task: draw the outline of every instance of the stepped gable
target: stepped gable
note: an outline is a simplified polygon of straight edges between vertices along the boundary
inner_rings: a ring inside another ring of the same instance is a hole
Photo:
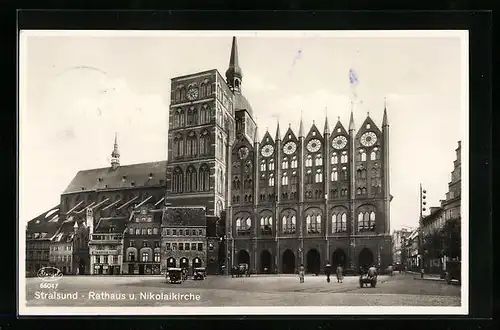
[[[58,213],[60,205],[59,205],[46,211],[28,222],[27,227],[27,239],[49,239],[53,237],[59,228],[61,224]]]
[[[158,162],[151,162],[120,166],[115,169],[108,167],[79,171],[65,190],[63,194],[73,193],[85,191],[92,191],[98,189],[110,189],[135,188],[164,185],[167,161],[160,161]]]
[[[200,206],[201,207],[166,207],[163,213],[162,226],[201,226],[206,226],[206,212],[205,208]]]

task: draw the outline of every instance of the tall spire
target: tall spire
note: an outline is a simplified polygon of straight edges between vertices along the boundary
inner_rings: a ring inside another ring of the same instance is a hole
[[[328,121],[327,106],[325,109],[325,119],[324,132],[325,134],[329,134],[330,132]]]
[[[119,160],[120,156],[117,139],[117,134],[115,131],[114,147],[113,151],[111,155],[112,156],[111,161],[111,165],[113,169],[116,169],[120,164]]]
[[[237,41],[235,35],[233,38],[230,59],[229,66],[226,72],[226,77],[227,83],[231,89],[235,92],[241,92],[242,71],[239,66],[238,53]]]
[[[384,98],[384,109],[383,118],[382,127],[386,126],[390,126],[389,125],[387,117],[387,98]]]
[[[279,123],[279,117],[277,120],[277,124],[276,135],[275,140],[281,140],[280,128]]]
[[[353,111],[351,110],[350,118],[349,127],[349,131],[354,130],[355,130],[355,125],[353,117]]]
[[[301,115],[299,127],[299,138],[302,137],[304,137],[304,130],[302,116],[302,112],[301,110]]]

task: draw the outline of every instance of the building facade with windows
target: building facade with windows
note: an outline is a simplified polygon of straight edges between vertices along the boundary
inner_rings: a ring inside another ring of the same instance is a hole
[[[407,238],[411,235],[412,231],[404,228],[402,229],[393,231],[392,238],[392,245],[393,261],[394,265],[405,265],[405,260],[407,256],[405,253],[405,247]]]
[[[59,206],[56,206],[29,221],[26,228],[26,242],[25,249],[26,253],[25,260],[25,270],[26,276],[32,277],[37,275],[37,273],[41,268],[50,266],[50,242],[58,230],[60,225],[59,218]]]
[[[322,131],[314,124],[306,132],[301,121],[297,134],[289,127],[282,136],[279,124],[274,138],[268,131],[260,139],[253,110],[243,93],[243,72],[239,65],[237,41],[233,38],[230,60],[224,79],[216,69],[173,78],[171,82],[171,94],[166,193],[167,202],[173,206],[203,205],[210,215],[218,216],[225,210],[225,256],[226,270],[239,263],[248,263],[253,272],[263,272],[267,269],[283,273],[295,273],[300,264],[304,264],[309,272],[320,272],[327,261],[353,268],[375,264],[385,269],[392,261],[390,225],[389,126],[386,109],[380,127],[368,115],[360,126],[356,127],[352,112],[347,130],[338,119],[331,131],[327,117]]]
[[[161,244],[162,248],[161,267],[163,273],[169,268],[176,268],[174,267],[187,268],[190,274],[195,267],[207,267],[207,255],[206,212],[205,207],[171,207],[167,206],[164,210],[162,219],[161,232]]]
[[[161,222],[163,206],[156,208],[153,202],[143,204],[132,213],[124,234],[124,238],[123,273],[131,275],[156,275],[160,274],[160,270],[161,248],[160,244],[161,238]]]

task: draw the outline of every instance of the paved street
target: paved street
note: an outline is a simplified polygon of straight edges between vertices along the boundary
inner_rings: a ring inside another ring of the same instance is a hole
[[[412,274],[398,274],[392,277],[380,276],[376,288],[359,288],[358,277],[346,277],[343,283],[338,283],[334,277],[331,283],[327,283],[324,276],[308,276],[302,285],[296,276],[289,275],[271,276],[254,276],[247,278],[233,278],[225,276],[209,276],[205,281],[194,281],[190,279],[180,284],[168,284],[163,277],[117,277],[91,276],[63,277],[57,283],[57,288],[41,288],[43,282],[37,278],[28,278],[26,284],[27,306],[202,306],[460,306],[460,285],[447,285],[444,281],[416,280]],[[58,293],[59,297],[53,298],[53,293]],[[64,294],[73,294],[65,297]]]

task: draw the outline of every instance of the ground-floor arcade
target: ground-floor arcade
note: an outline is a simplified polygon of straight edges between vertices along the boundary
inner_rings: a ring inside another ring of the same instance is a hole
[[[253,273],[273,273],[292,274],[297,273],[300,265],[303,264],[308,274],[320,274],[324,272],[325,265],[329,263],[335,268],[340,265],[345,269],[349,268],[357,270],[374,265],[381,269],[386,269],[392,262],[392,253],[389,235],[365,238],[356,238],[352,247],[348,238],[320,239],[284,239],[280,241],[270,240],[236,240],[229,246],[228,261],[230,266],[242,263],[248,264]]]

